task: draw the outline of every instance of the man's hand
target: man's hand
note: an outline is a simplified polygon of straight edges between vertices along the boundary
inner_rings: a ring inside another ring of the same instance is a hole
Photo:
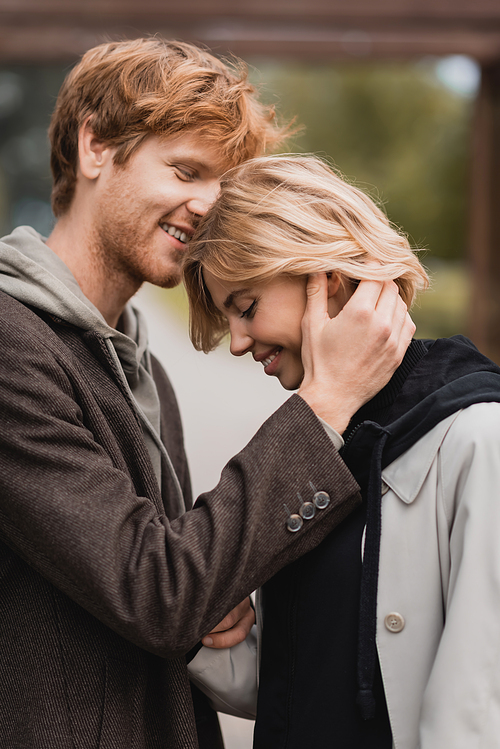
[[[316,413],[341,434],[356,411],[385,385],[401,362],[415,331],[415,326],[394,282],[361,281],[356,291],[336,317],[330,319],[327,309],[327,274],[318,274],[310,277],[307,288],[307,305],[302,324],[302,358],[305,374],[298,393]]]
[[[245,640],[255,622],[255,614],[253,609],[250,604],[250,599],[247,598],[230,612],[207,636],[202,639],[202,644],[209,647],[222,649],[232,647]]]

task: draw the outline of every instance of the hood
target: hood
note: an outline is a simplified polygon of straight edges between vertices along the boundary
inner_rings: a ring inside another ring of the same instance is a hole
[[[344,459],[362,487],[366,487],[374,444],[385,434],[385,442],[381,458],[382,469],[390,464],[440,422],[452,414],[475,403],[496,401],[500,393],[500,367],[478,351],[472,342],[464,336],[459,335],[446,339],[413,341],[403,363],[387,386],[352,419],[354,426],[347,437],[342,453]],[[385,393],[394,389],[394,382],[398,382],[398,390],[383,421],[363,420],[363,412],[372,413],[375,402],[383,401]]]
[[[37,308],[81,329],[97,331],[103,338],[111,340],[124,368],[133,378],[137,376],[137,369],[147,348],[147,335],[145,323],[140,313],[129,304],[123,313],[122,323],[125,334],[109,326],[99,311],[82,292],[74,276],[66,265],[45,243],[43,237],[30,227],[24,226],[16,229],[0,241],[0,289],[22,303]]]

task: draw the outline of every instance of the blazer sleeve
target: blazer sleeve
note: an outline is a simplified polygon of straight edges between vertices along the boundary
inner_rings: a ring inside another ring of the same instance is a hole
[[[75,377],[55,346],[40,337],[28,326],[24,333],[19,318],[9,320],[4,316],[1,334],[0,402],[3,424],[0,433],[0,538],[39,574],[119,634],[143,648],[166,658],[184,655],[238,603],[288,563],[315,547],[359,502],[358,487],[313,412],[296,394],[266,421],[245,449],[228,462],[215,489],[199,498],[193,510],[170,522],[149,497],[137,495],[129,473],[120,468],[120,455],[110,455],[85,423],[75,389]],[[331,501],[295,533],[287,529],[288,511],[297,514],[300,504],[297,493],[310,500],[316,489],[327,493]]]

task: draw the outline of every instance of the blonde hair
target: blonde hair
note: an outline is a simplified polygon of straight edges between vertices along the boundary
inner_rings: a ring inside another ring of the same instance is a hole
[[[123,166],[149,135],[170,136],[189,129],[198,132],[217,145],[228,166],[233,166],[273,148],[283,140],[288,130],[275,125],[273,108],[265,106],[258,101],[256,89],[249,83],[245,64],[236,58],[231,62],[224,62],[192,44],[151,37],[102,44],[89,50],[68,75],[60,90],[49,131],[53,179],[52,208],[57,218],[68,210],[74,196],[78,159],[78,133],[81,126],[88,118],[96,136],[116,149],[113,163]]]
[[[363,280],[395,280],[404,301],[410,307],[418,290],[428,285],[428,277],[405,236],[391,225],[387,217],[365,193],[341,179],[327,164],[312,156],[276,156],[253,159],[228,171],[222,179],[220,196],[202,220],[190,245],[184,268],[184,280],[190,304],[190,335],[195,349],[207,352],[215,347],[228,330],[226,318],[214,305],[203,279],[204,268],[221,281],[249,285],[266,283],[280,275],[301,276],[319,272],[337,272],[344,282]]]

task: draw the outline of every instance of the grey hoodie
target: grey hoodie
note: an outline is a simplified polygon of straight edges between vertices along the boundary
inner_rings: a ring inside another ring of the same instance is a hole
[[[53,315],[83,330],[93,330],[104,338],[124,383],[131,395],[142,423],[144,436],[159,484],[161,484],[162,456],[172,474],[178,489],[179,513],[183,510],[182,492],[169,457],[160,438],[160,404],[155,384],[152,377],[146,325],[143,315],[129,303],[125,308],[119,323],[123,333],[109,326],[99,311],[82,292],[75,278],[67,266],[45,243],[43,237],[30,227],[22,226],[0,240],[0,290],[21,302]]]

